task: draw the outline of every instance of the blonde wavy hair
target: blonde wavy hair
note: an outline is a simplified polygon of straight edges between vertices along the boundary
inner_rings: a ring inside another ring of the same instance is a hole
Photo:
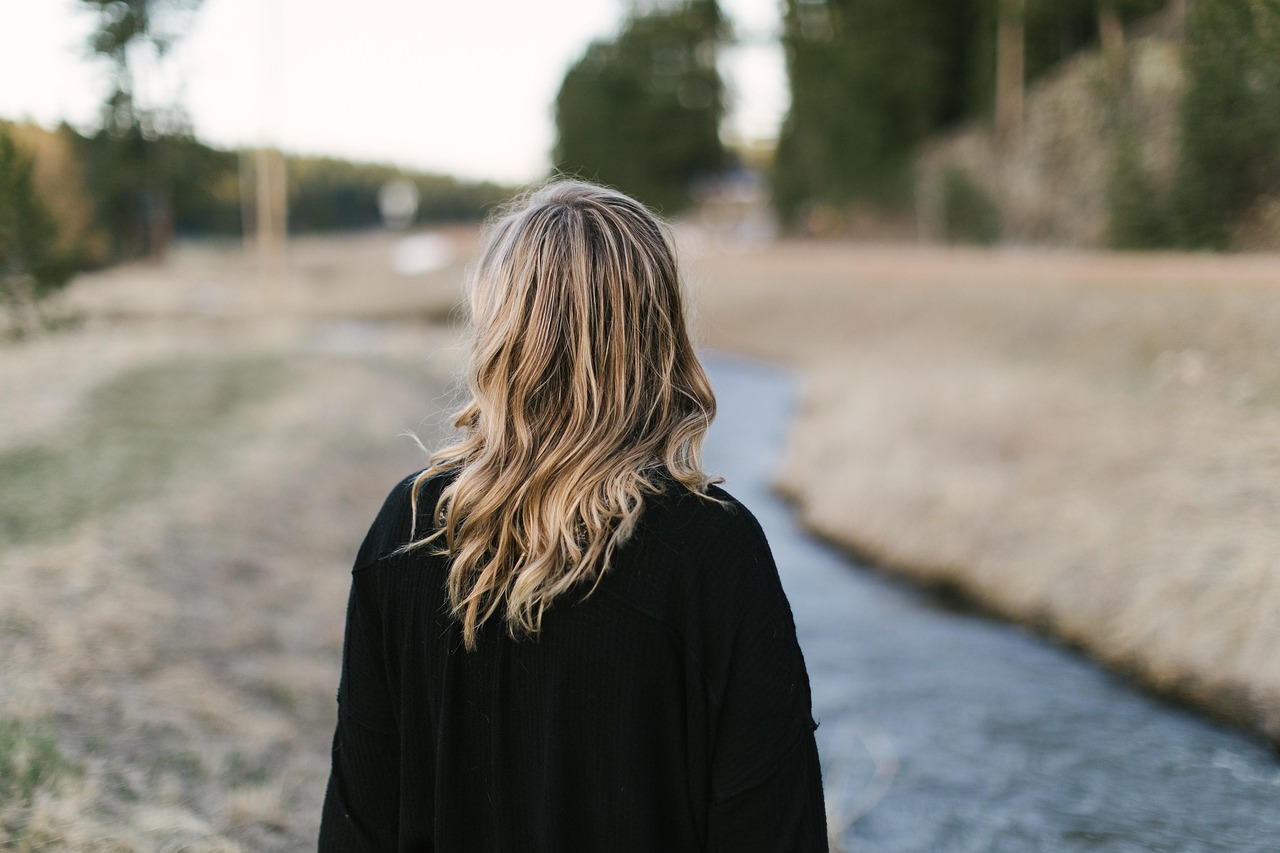
[[[631,537],[648,495],[676,486],[704,496],[712,480],[701,468],[701,448],[715,411],[714,393],[689,339],[675,254],[663,224],[640,203],[619,192],[579,181],[557,181],[534,191],[493,223],[469,285],[474,338],[467,378],[471,398],[455,416],[463,438],[433,454],[412,488],[414,519],[422,487],[435,475],[452,473],[436,504],[433,531],[407,546],[412,549],[432,543],[449,558],[448,593],[468,650],[475,647],[479,626],[500,612],[512,637],[535,635],[551,602],[588,580],[591,594],[617,548]]]

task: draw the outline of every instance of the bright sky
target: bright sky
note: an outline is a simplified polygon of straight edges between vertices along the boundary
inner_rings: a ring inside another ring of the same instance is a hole
[[[520,182],[545,175],[554,138],[552,103],[565,71],[592,39],[615,33],[628,5],[627,0],[347,0],[206,0],[164,74],[142,74],[141,98],[177,96],[188,110],[198,136],[213,144],[232,146],[274,139],[286,150],[379,161],[467,176]],[[50,126],[64,118],[81,127],[93,124],[108,83],[106,64],[86,58],[85,41],[94,21],[77,0],[0,0],[0,118],[34,120]],[[755,37],[726,51],[722,66],[733,99],[727,132],[745,138],[773,137],[788,100],[781,52],[776,43]],[[778,31],[778,0],[721,0],[738,31],[751,37]]]

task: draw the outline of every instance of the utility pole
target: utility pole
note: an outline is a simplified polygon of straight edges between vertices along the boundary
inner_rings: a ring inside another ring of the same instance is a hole
[[[278,114],[276,108],[279,84],[280,0],[268,0],[260,6],[261,22],[261,65],[265,84],[262,89],[260,141],[251,158],[241,156],[242,216],[248,212],[249,183],[244,171],[252,159],[253,236],[258,264],[260,291],[264,300],[273,301],[272,296],[278,296],[287,273],[287,186],[286,163],[282,153],[274,144],[275,130],[271,125],[271,118]],[[244,234],[247,245],[251,232],[246,217]]]
[[[256,224],[256,245],[262,282],[265,288],[275,288],[285,274],[285,255],[287,236],[287,179],[284,156],[277,148],[261,147],[254,152]]]

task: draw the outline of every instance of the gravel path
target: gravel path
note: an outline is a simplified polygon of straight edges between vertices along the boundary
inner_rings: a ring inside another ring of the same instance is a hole
[[[768,534],[795,614],[811,677],[832,831],[842,850],[954,853],[1050,851],[1165,851],[1245,853],[1280,850],[1280,759],[1261,742],[1140,693],[1133,686],[1065,649],[1013,626],[939,608],[926,597],[861,567],[806,535],[769,487],[795,401],[794,380],[787,374],[753,362],[715,355],[708,362],[721,407],[707,450],[707,468],[727,477],[726,487],[754,510]]]

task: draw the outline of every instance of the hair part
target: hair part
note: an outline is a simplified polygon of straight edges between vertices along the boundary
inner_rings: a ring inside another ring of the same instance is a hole
[[[474,648],[480,625],[500,613],[512,637],[535,635],[551,602],[586,581],[593,591],[616,549],[632,536],[647,496],[674,484],[704,496],[713,479],[701,469],[701,447],[715,412],[714,393],[689,339],[676,257],[664,225],[640,203],[619,192],[583,181],[555,181],[531,192],[494,222],[470,283],[470,309],[474,334],[467,380],[471,398],[454,417],[462,439],[434,453],[411,489],[415,520],[420,489],[434,475],[452,473],[434,508],[433,531],[406,546],[412,549],[433,543],[449,560],[448,593],[467,648]]]

